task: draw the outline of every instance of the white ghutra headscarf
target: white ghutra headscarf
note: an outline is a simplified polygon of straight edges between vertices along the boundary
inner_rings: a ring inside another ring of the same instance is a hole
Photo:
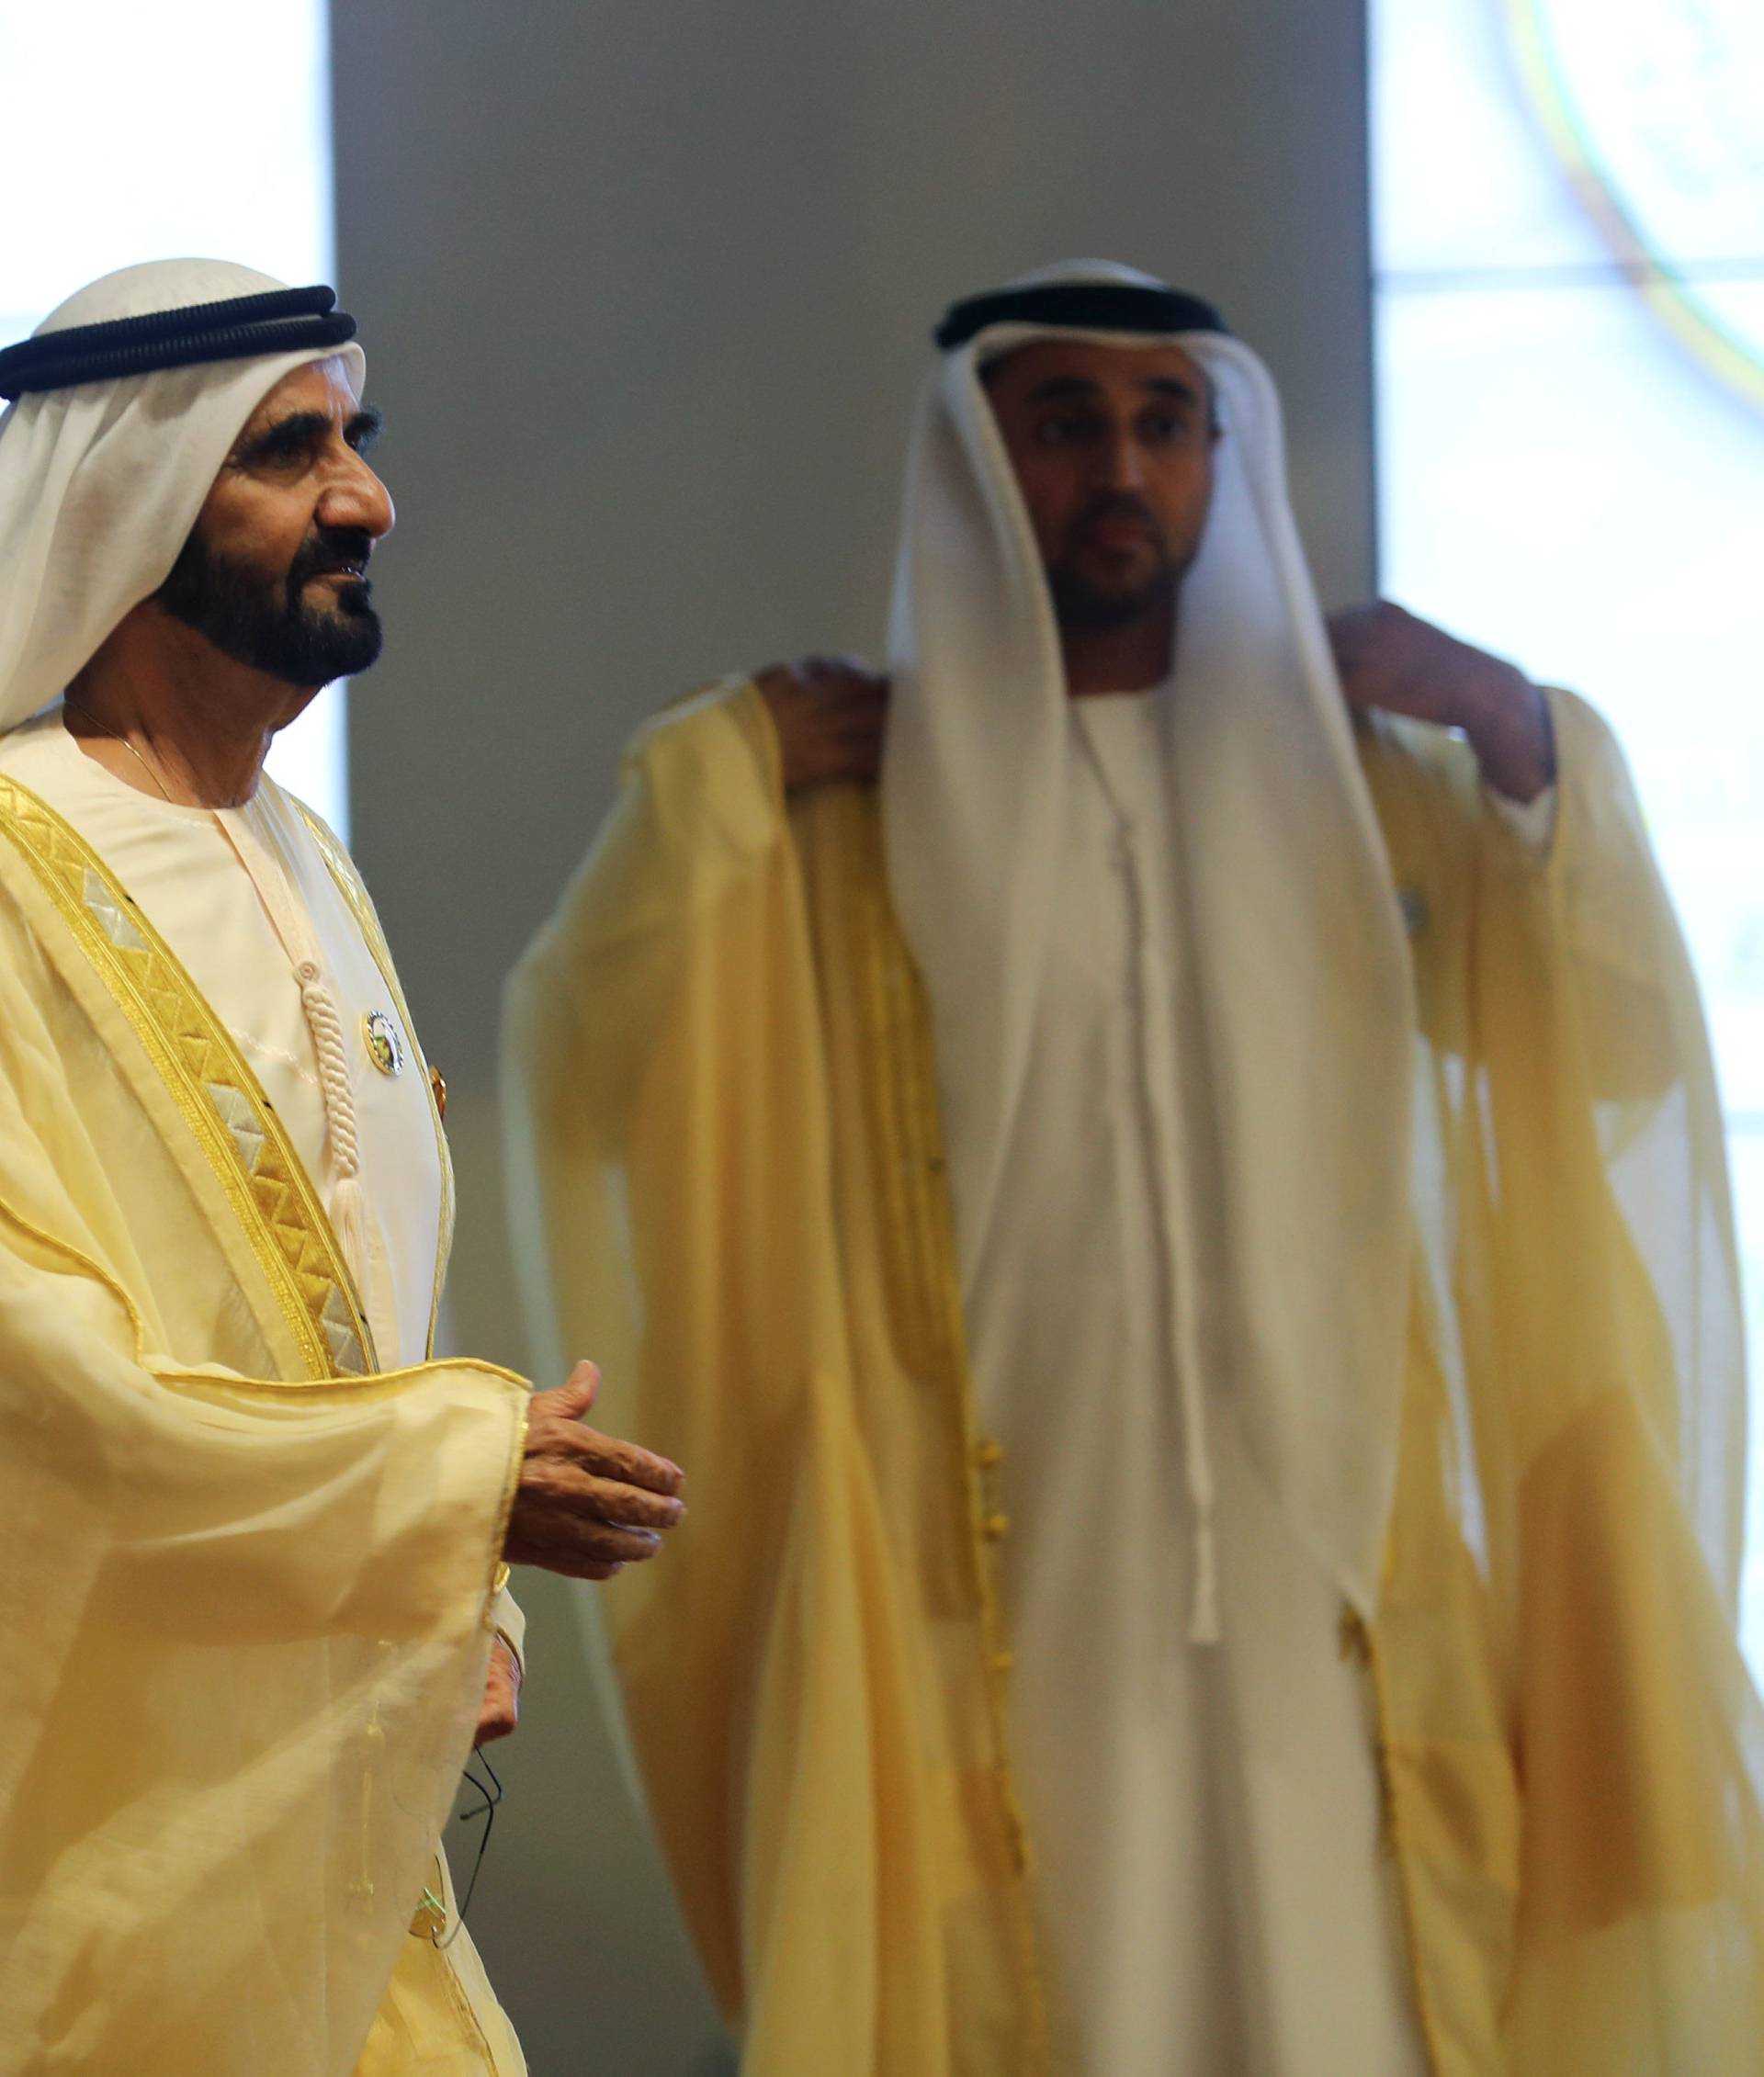
[[[225,357],[27,390],[0,417],[0,730],[15,727],[60,694],[131,608],[152,594],[169,574],[232,443],[266,394],[294,367],[334,356],[343,360],[358,398],[365,372],[363,351],[352,342],[283,345],[274,325],[256,325],[251,334],[263,348]],[[185,258],[130,266],[96,280],[65,301],[37,328],[33,342],[82,328],[284,293],[284,285],[250,268],[218,261]],[[321,322],[283,320],[288,333],[322,330]]]
[[[1203,546],[1182,585],[1172,696],[1163,704],[1165,769],[1180,842],[1170,864],[1201,1004],[1208,1123],[1218,1147],[1225,1202],[1183,1204],[1193,1226],[1223,1225],[1227,1290],[1216,1295],[1230,1355],[1230,1388],[1250,1450],[1298,1532],[1357,1610],[1374,1612],[1395,1469],[1408,1302],[1412,983],[1390,872],[1286,492],[1280,406],[1267,370],[1239,341],[1213,331],[1150,333],[1012,322],[988,326],[944,356],[926,387],[912,440],[890,634],[893,689],[882,785],[890,882],[902,926],[930,988],[944,1112],[961,1122],[950,1170],[964,1277],[982,1257],[1033,1028],[1067,773],[1066,687],[1060,645],[1039,551],[978,372],[987,361],[1035,337],[1083,335],[1126,346],[1180,344],[1210,376],[1223,432]],[[1161,282],[1104,262],[1050,268],[1012,288],[1081,283],[1167,293]]]

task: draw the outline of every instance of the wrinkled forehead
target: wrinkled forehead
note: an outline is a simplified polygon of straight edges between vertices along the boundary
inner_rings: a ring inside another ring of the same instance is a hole
[[[290,416],[316,412],[345,420],[355,414],[359,405],[359,371],[357,360],[341,354],[308,362],[287,372],[266,390],[240,429],[241,439]]]

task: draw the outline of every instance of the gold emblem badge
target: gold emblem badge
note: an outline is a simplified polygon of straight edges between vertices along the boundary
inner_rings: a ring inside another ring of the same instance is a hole
[[[374,1010],[365,1013],[362,1021],[364,1040],[368,1055],[378,1069],[390,1078],[401,1074],[404,1064],[403,1044],[398,1030],[391,1018],[383,1010]]]
[[[437,1943],[447,1928],[448,1916],[443,1896],[437,1892],[439,1882],[435,1887],[425,1887],[408,1930],[411,1936],[428,1939]]]

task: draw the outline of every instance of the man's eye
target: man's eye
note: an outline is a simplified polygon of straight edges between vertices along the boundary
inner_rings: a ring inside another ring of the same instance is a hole
[[[255,457],[260,463],[271,466],[286,466],[302,460],[309,454],[311,442],[306,435],[296,432],[284,435],[272,435],[259,444],[255,451]]]
[[[1078,416],[1068,416],[1042,420],[1037,429],[1037,439],[1042,446],[1054,446],[1074,444],[1086,436],[1091,429],[1089,421]]]
[[[1174,416],[1159,415],[1142,422],[1142,436],[1151,443],[1162,445],[1173,444],[1186,438],[1188,429],[1186,421]]]

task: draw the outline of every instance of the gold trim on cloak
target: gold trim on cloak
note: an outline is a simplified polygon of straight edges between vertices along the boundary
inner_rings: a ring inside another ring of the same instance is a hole
[[[864,1002],[860,1028],[866,1056],[864,1081],[878,1185],[884,1195],[885,1285],[900,1350],[910,1369],[934,1383],[951,1434],[978,1620],[978,1636],[998,1806],[1015,1876],[1006,1905],[1025,1995],[1023,2077],[1039,2077],[1050,2064],[1046,1992],[1028,1889],[1034,1860],[1009,1733],[1011,1654],[1001,1597],[996,1524],[1002,1520],[989,1498],[988,1477],[1002,1452],[978,1431],[934,1067],[932,1008],[923,980],[895,916],[888,886],[880,812],[873,794],[852,799],[842,913]]]
[[[367,1319],[325,1210],[269,1101],[229,1033],[183,966],[96,852],[44,801],[15,780],[0,773],[0,830],[28,864],[129,1022],[196,1137],[246,1235],[315,1382],[372,1373],[378,1367]]]

